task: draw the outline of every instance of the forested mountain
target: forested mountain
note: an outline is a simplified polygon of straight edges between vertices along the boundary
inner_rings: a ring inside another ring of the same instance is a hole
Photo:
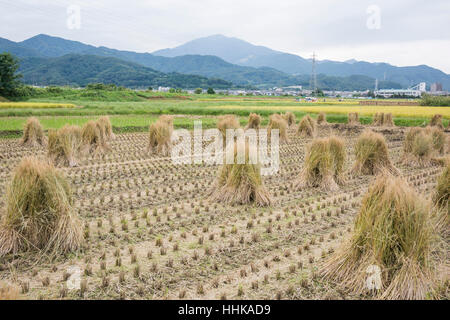
[[[26,58],[22,59],[20,70],[24,77],[24,82],[39,85],[63,85],[84,86],[90,83],[101,83],[112,84],[129,87],[133,87],[166,86],[180,88],[191,88],[204,87],[227,88],[233,85],[229,82],[218,79],[210,79],[196,75],[190,75],[175,73],[165,73],[134,63],[114,58],[89,55],[70,54],[55,58]]]
[[[158,51],[153,54],[117,50],[104,47],[96,47],[79,42],[46,35],[38,35],[21,42],[15,42],[0,38],[0,52],[9,51],[21,58],[26,81],[45,83],[47,81],[74,83],[86,82],[79,78],[66,80],[61,70],[70,70],[69,66],[55,68],[54,63],[59,64],[68,60],[58,58],[68,54],[87,55],[91,57],[86,59],[91,61],[92,56],[113,58],[123,61],[115,68],[109,68],[102,74],[94,75],[91,70],[76,70],[74,75],[83,73],[93,78],[105,78],[104,74],[111,73],[114,69],[124,74],[125,70],[136,72],[135,80],[130,72],[127,78],[121,73],[114,81],[122,81],[119,85],[133,85],[146,86],[151,72],[174,73],[178,74],[164,77],[157,77],[161,82],[164,78],[165,83],[180,83],[178,79],[189,79],[179,74],[214,78],[208,82],[217,84],[219,89],[229,81],[231,86],[248,86],[265,88],[269,87],[297,85],[309,86],[311,62],[298,56],[287,54],[251,44],[239,39],[216,36],[199,39],[177,48]],[[435,69],[425,66],[397,68],[383,63],[376,64],[354,61],[343,62],[321,61],[317,66],[320,88],[336,90],[358,90],[373,89],[375,78],[388,80],[379,82],[379,88],[393,88],[406,87],[416,82],[413,81],[442,82],[445,88],[449,76]],[[190,87],[194,83],[207,81],[197,78],[180,87]],[[134,63],[133,67],[125,67],[124,62]],[[77,63],[78,68],[85,67],[89,64]],[[141,69],[135,64],[152,69],[152,70]],[[48,64],[52,64],[52,70],[47,70]],[[398,71],[385,71],[393,68]],[[26,65],[32,65],[32,70]],[[42,59],[30,59],[30,57]],[[232,60],[235,64],[226,60]]]

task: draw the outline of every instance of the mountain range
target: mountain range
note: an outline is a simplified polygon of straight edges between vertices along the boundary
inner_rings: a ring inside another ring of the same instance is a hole
[[[305,59],[300,56],[273,50],[263,46],[256,46],[240,39],[218,35],[196,39],[174,48],[155,51],[152,54],[167,57],[175,57],[187,55],[213,55],[221,58],[230,63],[243,66],[256,67],[270,67],[288,74],[310,74],[312,69],[312,63],[311,59]],[[426,82],[430,84],[434,82],[441,82],[446,89],[450,89],[450,75],[447,74],[437,69],[424,65],[405,67],[398,67],[385,63],[372,63],[351,59],[344,62],[330,61],[331,60],[318,61],[316,67],[316,73],[332,76],[338,76],[363,75],[378,79],[382,79],[400,83],[402,86],[407,87],[422,82]]]
[[[0,52],[7,51],[21,58],[21,71],[24,75],[24,80],[30,83],[47,84],[64,84],[68,83],[81,85],[93,79],[106,81],[115,78],[113,72],[118,69],[122,73],[129,72],[128,78],[123,75],[114,80],[116,84],[131,86],[161,85],[184,75],[184,81],[189,80],[190,86],[176,80],[183,87],[190,87],[195,83],[204,83],[198,86],[214,85],[218,88],[228,85],[261,87],[299,85],[308,86],[312,65],[311,60],[295,55],[281,52],[260,46],[256,46],[242,40],[218,35],[197,39],[172,49],[165,49],[149,53],[139,53],[89,45],[79,42],[41,34],[20,42],[14,42],[0,37]],[[344,62],[327,61],[317,62],[318,86],[324,89],[347,90],[361,90],[373,88],[375,79],[387,79],[379,82],[379,88],[391,88],[406,87],[419,82],[441,82],[444,88],[450,89],[450,76],[439,70],[424,65],[409,67],[397,67],[384,63],[373,63],[351,60]],[[83,68],[82,57],[88,60],[90,68],[98,73],[90,72],[83,81],[81,70],[74,70],[76,76],[68,70]],[[148,74],[144,84],[140,85],[142,81],[133,81],[134,73],[139,80]],[[109,68],[103,72],[101,68],[106,64]],[[69,60],[73,67],[68,66]]]
[[[170,72],[172,73],[165,73],[131,62],[111,57],[104,57],[95,55],[83,54],[67,54],[60,57],[51,58],[35,57],[24,58],[21,62],[19,71],[23,74],[23,79],[25,83],[46,85],[58,85],[85,86],[91,83],[99,83],[112,84],[134,88],[138,87],[144,88],[161,86],[179,88],[196,88],[200,87],[207,88],[212,87],[221,89],[225,89],[231,87],[233,83],[220,79],[209,78],[197,75],[192,75]]]

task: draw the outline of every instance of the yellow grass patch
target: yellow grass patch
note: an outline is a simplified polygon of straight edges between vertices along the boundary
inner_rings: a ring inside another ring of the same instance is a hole
[[[73,104],[63,103],[55,103],[25,102],[0,102],[0,109],[19,108],[72,108],[77,107]]]

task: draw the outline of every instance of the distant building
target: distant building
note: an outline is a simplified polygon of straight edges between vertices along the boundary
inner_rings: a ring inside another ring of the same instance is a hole
[[[430,90],[432,92],[438,92],[443,91],[442,86],[442,84],[437,82],[432,84],[431,83]]]
[[[382,96],[386,98],[388,98],[394,96],[405,96],[420,97],[424,91],[425,93],[426,91],[426,82],[422,82],[417,85],[407,89],[384,89],[375,91],[374,94],[377,96]]]
[[[302,90],[302,86],[300,85],[296,85],[298,86],[290,86],[284,88],[291,89]]]

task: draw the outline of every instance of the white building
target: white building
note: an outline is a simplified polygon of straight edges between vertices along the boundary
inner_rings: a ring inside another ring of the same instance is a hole
[[[374,94],[377,96],[382,96],[386,98],[393,97],[391,96],[398,95],[411,96],[415,97],[419,97],[423,94],[422,93],[426,92],[426,82],[422,82],[417,85],[413,87],[406,89],[383,89],[375,91]]]

